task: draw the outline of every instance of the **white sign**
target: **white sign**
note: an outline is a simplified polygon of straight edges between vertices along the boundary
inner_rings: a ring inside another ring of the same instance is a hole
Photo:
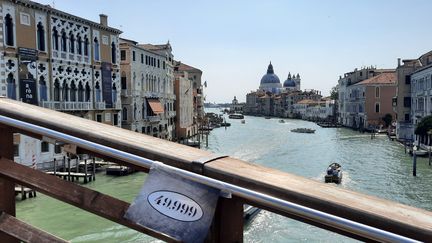
[[[163,214],[169,217],[177,220],[190,222],[199,220],[203,215],[202,209],[195,201],[188,197],[181,194],[175,192],[165,191],[157,191],[150,194],[147,199],[150,204],[154,209]]]
[[[166,167],[156,166],[150,169],[149,175],[144,185],[139,194],[128,209],[124,217],[138,224],[169,235],[184,242],[203,242],[207,236],[213,217],[219,196],[220,190],[183,178],[170,171]]]

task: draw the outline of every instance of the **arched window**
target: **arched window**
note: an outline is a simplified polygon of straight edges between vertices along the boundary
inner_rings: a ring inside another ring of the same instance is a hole
[[[112,99],[113,103],[116,103],[117,99],[117,91],[115,83],[113,83],[112,88]]]
[[[75,51],[75,38],[72,32],[72,30],[69,35],[69,51],[72,53],[76,52]]]
[[[61,51],[66,52],[67,52],[67,38],[66,33],[63,29],[61,37]]]
[[[60,86],[59,81],[57,78],[54,83],[54,101],[60,101]]]
[[[45,33],[44,28],[41,22],[40,21],[37,25],[37,38],[38,50],[41,51],[45,51]]]
[[[59,35],[57,30],[54,26],[53,30],[52,39],[53,49],[57,51],[59,50],[59,43],[58,41]]]
[[[67,83],[65,82],[67,81],[63,81],[62,93],[62,97],[63,101],[69,101],[69,87]]]
[[[88,83],[86,83],[85,88],[85,100],[86,102],[90,102],[91,91],[90,87]]]
[[[82,39],[80,35],[77,35],[77,54],[82,55]]]
[[[379,98],[380,96],[380,89],[381,88],[377,87],[375,89],[375,94],[376,98]]]
[[[112,42],[111,47],[111,51],[112,63],[115,64],[116,62],[116,46],[114,42]]]
[[[123,107],[122,112],[122,119],[123,121],[127,121],[127,114],[128,116],[127,112],[127,108],[125,107]]]
[[[97,37],[95,37],[94,40],[94,59],[98,61],[100,60],[99,55],[99,43]]]
[[[78,100],[79,102],[83,102],[84,100],[84,85],[83,87],[82,82],[79,82],[78,87]]]
[[[70,101],[77,101],[76,96],[77,88],[74,81],[72,81],[70,91]]]
[[[84,41],[84,55],[87,56],[89,55],[88,47],[89,43],[89,41],[87,37],[88,36],[85,36]]]
[[[7,14],[5,17],[5,37],[6,45],[10,46],[14,46],[14,37],[13,24],[13,20],[10,14]]]
[[[13,75],[13,73],[9,73],[7,79],[7,97],[11,99],[16,99],[16,86],[15,79]]]
[[[144,90],[145,90],[145,85],[144,74],[142,74],[141,79],[141,89]]]
[[[95,89],[95,98],[96,102],[101,102],[101,92],[99,82],[96,82]]]
[[[43,101],[47,101],[47,89],[46,82],[44,76],[40,76],[39,81],[40,96],[40,100]]]

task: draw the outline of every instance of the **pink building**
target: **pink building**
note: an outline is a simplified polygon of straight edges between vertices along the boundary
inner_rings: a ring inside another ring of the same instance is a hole
[[[392,106],[392,100],[396,95],[396,82],[397,76],[395,71],[388,71],[360,82],[352,86],[353,92],[357,94],[354,98],[358,100],[358,115],[359,127],[367,128],[373,126],[384,125],[383,119],[386,114],[390,114],[394,121],[395,117],[395,113]]]

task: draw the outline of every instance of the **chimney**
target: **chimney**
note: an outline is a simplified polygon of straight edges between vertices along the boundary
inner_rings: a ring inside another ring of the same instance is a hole
[[[401,58],[399,58],[397,59],[398,63],[398,67],[400,67],[401,63]]]
[[[108,22],[107,24],[108,19],[107,21],[108,16],[104,14],[100,14],[99,17],[100,15],[100,24],[103,26],[108,27]]]

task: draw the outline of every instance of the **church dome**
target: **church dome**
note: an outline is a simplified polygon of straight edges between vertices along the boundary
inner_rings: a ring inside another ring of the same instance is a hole
[[[286,79],[288,80],[284,81],[283,87],[296,87],[296,82],[295,84],[294,80],[290,79]]]
[[[261,80],[261,84],[279,83],[280,85],[280,81],[277,75],[275,74],[274,73],[273,67],[271,63],[271,61],[268,67],[267,72],[264,76],[263,76]]]

